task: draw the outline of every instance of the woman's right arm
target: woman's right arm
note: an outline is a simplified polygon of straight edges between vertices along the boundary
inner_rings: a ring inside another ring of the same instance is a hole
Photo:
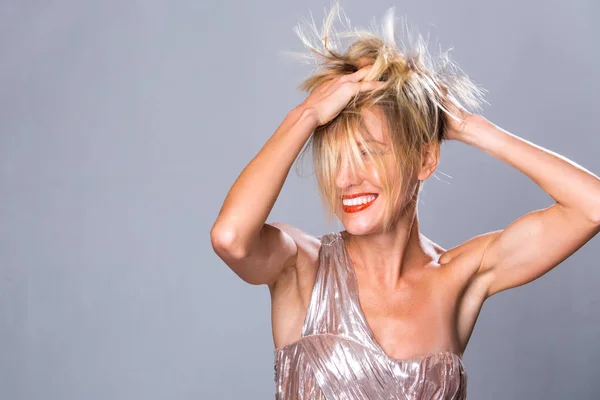
[[[298,249],[294,240],[287,234],[275,226],[264,224],[278,196],[293,163],[317,125],[318,120],[314,109],[298,106],[290,112],[261,150],[244,169],[231,188],[211,231],[211,241],[214,250],[225,263],[243,280],[252,284],[266,284],[274,282],[283,268],[295,262]]]
[[[299,253],[311,241],[302,239],[306,236],[289,230],[289,234],[279,228],[286,224],[265,224],[266,220],[282,188],[292,165],[315,128],[332,120],[348,103],[353,96],[364,90],[373,90],[383,86],[383,81],[362,81],[372,67],[366,66],[353,73],[337,77],[319,86],[297,107],[291,111],[260,151],[243,170],[230,190],[211,230],[211,241],[214,250],[229,267],[246,282],[253,284],[272,284],[276,282],[281,272],[288,266],[294,266]]]

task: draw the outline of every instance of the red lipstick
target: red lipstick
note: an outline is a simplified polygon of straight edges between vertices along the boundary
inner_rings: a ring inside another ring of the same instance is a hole
[[[363,210],[372,205],[378,196],[378,193],[356,193],[358,194],[347,195],[343,195],[341,199],[350,199],[359,197],[364,196],[375,196],[372,200],[364,204],[354,205],[350,206],[342,204],[344,212],[351,213],[358,212]]]

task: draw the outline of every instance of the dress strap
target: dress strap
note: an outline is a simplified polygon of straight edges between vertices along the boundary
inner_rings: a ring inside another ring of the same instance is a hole
[[[377,346],[371,341],[370,331],[363,317],[358,300],[357,283],[347,264],[350,260],[347,256],[343,240],[339,232],[329,232],[321,237],[321,248],[319,252],[319,264],[313,289],[303,327],[302,336],[327,333],[346,337],[360,342],[373,350],[377,350]]]
[[[332,313],[328,306],[327,301],[331,293],[336,291],[330,278],[331,271],[330,270],[331,263],[328,261],[330,257],[332,241],[335,239],[331,232],[318,237],[322,243],[319,250],[317,272],[303,326],[302,333],[302,337],[315,334],[329,332],[329,328],[326,317]]]

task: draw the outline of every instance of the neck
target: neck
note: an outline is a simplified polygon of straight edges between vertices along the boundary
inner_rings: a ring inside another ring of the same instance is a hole
[[[416,208],[400,217],[389,232],[385,233],[381,232],[364,235],[353,235],[345,231],[341,232],[348,253],[355,271],[363,279],[381,289],[398,289],[420,275],[424,267],[437,259],[436,251],[431,241],[419,232],[419,223]]]

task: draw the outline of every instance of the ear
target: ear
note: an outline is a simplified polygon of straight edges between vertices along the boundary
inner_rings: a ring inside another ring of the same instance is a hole
[[[433,140],[427,143],[423,147],[421,157],[421,167],[418,176],[418,180],[424,181],[430,177],[436,169],[439,159],[440,146],[438,141]]]

